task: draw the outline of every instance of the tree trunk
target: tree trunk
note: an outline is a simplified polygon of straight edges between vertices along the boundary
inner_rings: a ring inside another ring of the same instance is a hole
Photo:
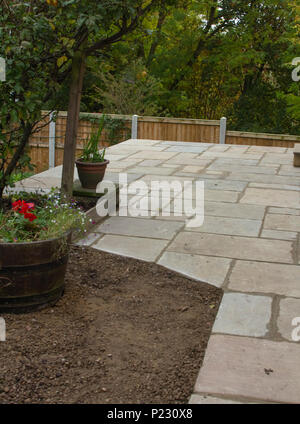
[[[64,195],[68,198],[71,198],[73,189],[74,168],[75,162],[76,142],[79,119],[81,95],[82,93],[83,79],[85,71],[85,62],[86,58],[83,49],[80,49],[74,56],[72,66],[71,84],[70,88],[66,132],[64,148],[63,169],[62,173],[61,190]]]

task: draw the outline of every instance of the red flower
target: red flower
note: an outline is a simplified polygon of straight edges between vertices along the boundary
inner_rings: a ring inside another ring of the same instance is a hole
[[[31,222],[36,219],[37,219],[37,216],[35,214],[28,212],[27,211],[24,215],[24,219],[25,218],[27,219]]]
[[[24,201],[18,200],[18,201],[12,203],[12,208],[14,211],[18,211],[19,213],[24,215],[24,218],[29,219],[30,223],[31,222],[36,219],[37,219],[36,215],[28,211],[34,210],[35,205],[33,204],[35,203],[27,203]]]
[[[19,200],[12,203],[12,208],[15,212],[16,211],[20,208],[22,204],[21,200]]]

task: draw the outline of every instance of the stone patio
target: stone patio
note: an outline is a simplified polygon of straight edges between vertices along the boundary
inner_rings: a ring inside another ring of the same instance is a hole
[[[163,200],[159,207],[143,206],[153,213],[147,217],[111,217],[93,229],[91,234],[79,243],[93,248],[157,263],[195,279],[224,289],[224,295],[190,403],[300,403],[300,343],[292,341],[292,319],[300,314],[300,169],[293,167],[293,149],[252,146],[237,146],[196,143],[164,142],[148,140],[129,140],[108,149],[107,156],[110,162],[106,178],[115,180],[120,172],[127,173],[131,181],[144,181],[149,184],[153,181],[205,181],[205,218],[203,226],[192,229],[186,226],[188,217],[177,216],[173,212],[169,218],[160,214],[172,199],[168,202]],[[27,189],[43,186],[47,188],[60,183],[61,166],[23,181]],[[144,192],[137,198],[132,200],[133,206],[148,193]]]

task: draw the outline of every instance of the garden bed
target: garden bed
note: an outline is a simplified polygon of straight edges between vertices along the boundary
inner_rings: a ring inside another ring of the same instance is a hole
[[[222,296],[222,290],[191,280],[157,265],[114,255],[88,248],[72,247],[66,280],[66,293],[55,307],[47,308],[38,312],[19,315],[4,315],[7,328],[7,341],[1,343],[0,403],[186,403],[192,392],[204,355],[210,333]]]

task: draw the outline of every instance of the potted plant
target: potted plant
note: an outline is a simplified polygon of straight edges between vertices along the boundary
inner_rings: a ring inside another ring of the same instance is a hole
[[[7,201],[7,207],[0,209],[0,312],[22,312],[39,308],[49,304],[55,304],[62,295],[64,290],[64,279],[68,260],[69,246],[71,241],[72,231],[85,231],[86,221],[85,213],[73,203],[66,203],[57,192],[52,192],[48,197],[44,196],[37,198],[37,202],[29,201],[19,198],[13,201]]]
[[[83,188],[90,189],[96,189],[98,183],[102,181],[104,177],[107,165],[108,165],[109,161],[105,159],[105,148],[100,152],[98,147],[102,132],[104,127],[105,119],[104,114],[100,120],[100,124],[97,132],[93,132],[84,147],[82,156],[76,160],[76,164],[80,181]]]

